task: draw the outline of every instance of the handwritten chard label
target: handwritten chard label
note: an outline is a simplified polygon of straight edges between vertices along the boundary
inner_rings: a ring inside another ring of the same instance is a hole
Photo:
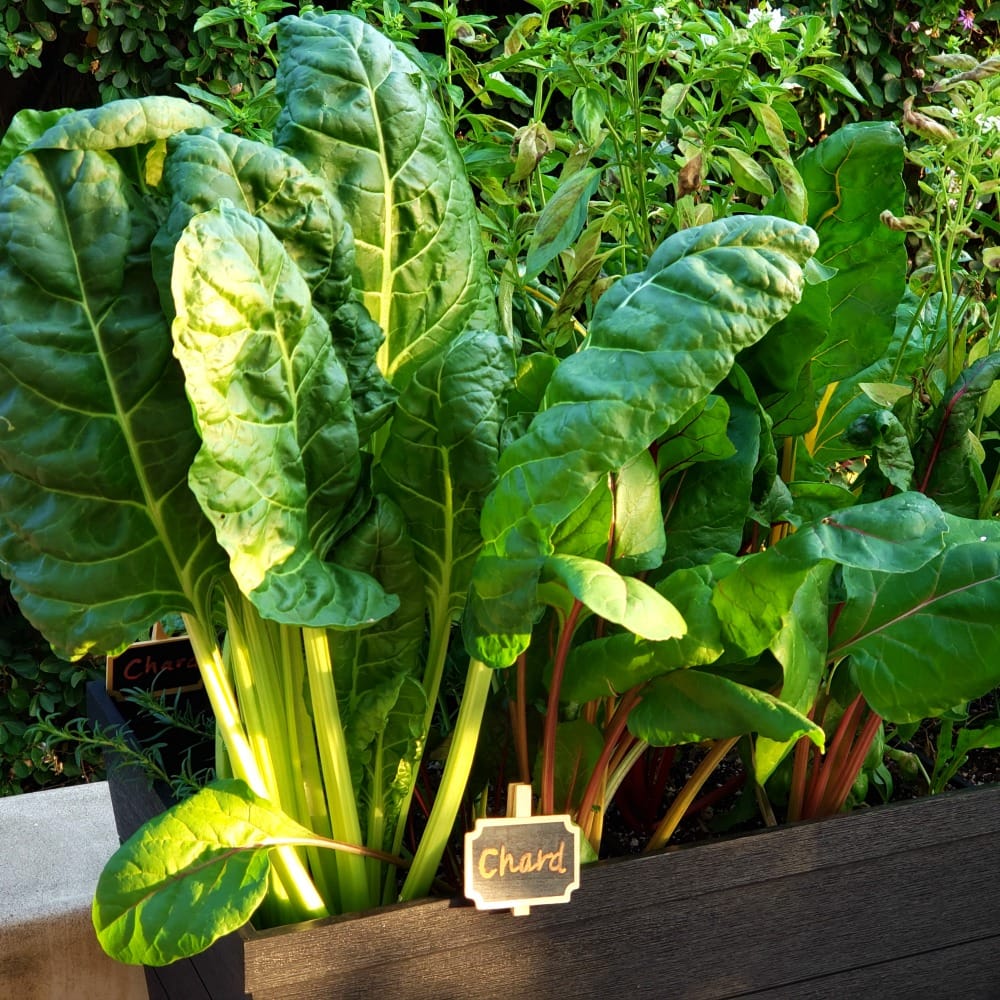
[[[110,694],[118,694],[130,688],[140,688],[155,694],[167,694],[200,688],[202,683],[198,665],[190,641],[186,636],[134,643],[119,655],[107,657],[106,687]]]
[[[479,819],[474,830],[465,836],[465,894],[480,909],[504,909],[532,905],[566,903],[579,884],[579,828],[572,823],[568,815],[523,818]]]

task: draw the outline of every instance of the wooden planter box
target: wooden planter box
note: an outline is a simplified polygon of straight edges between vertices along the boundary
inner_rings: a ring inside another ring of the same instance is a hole
[[[908,996],[994,1000],[1000,996],[1000,871],[995,858],[1000,836],[1000,786],[951,793],[636,858],[609,861],[586,867],[570,905],[538,907],[525,917],[475,911],[459,900],[422,901],[265,932],[246,929],[219,942],[204,956],[147,973],[151,999],[185,1000],[328,1000],[369,997],[396,1000],[537,1000],[554,996],[686,1000],[749,997],[772,1000]],[[159,804],[141,781],[112,776],[112,794],[123,837]],[[93,716],[108,722],[97,699],[91,698]]]

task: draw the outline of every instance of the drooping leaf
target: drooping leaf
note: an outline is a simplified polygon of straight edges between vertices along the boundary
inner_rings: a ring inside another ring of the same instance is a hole
[[[7,170],[0,194],[0,486],[0,563],[26,616],[64,656],[121,649],[158,618],[169,612],[196,612],[208,620],[209,591],[225,559],[186,484],[187,470],[198,444],[179,366],[171,355],[170,329],[161,311],[149,261],[150,229],[133,217],[128,180],[114,159],[105,152],[47,149],[22,153]]]
[[[630,633],[621,633],[591,640],[574,646],[570,651],[561,690],[562,700],[580,703],[625,692],[637,685],[669,671],[713,663],[723,652],[718,616],[711,603],[712,591],[699,569],[686,569],[675,572],[657,587],[681,613],[687,626],[686,634],[678,638],[652,642]]]
[[[31,145],[35,149],[50,149],[104,151],[123,149],[165,139],[188,128],[200,128],[219,124],[217,119],[201,106],[180,98],[154,96],[135,99],[120,99],[96,108],[77,111],[64,115]]]
[[[270,864],[267,851],[279,840],[311,838],[313,834],[259,797],[241,780],[218,780],[144,825],[114,853],[99,878],[92,910],[93,922],[101,945],[112,958],[131,964],[159,966],[199,953],[220,937],[245,925],[265,895]],[[170,851],[163,851],[164,842],[170,843]]]
[[[468,637],[475,655],[494,666],[508,665],[527,644],[535,611],[534,586],[556,529],[589,496],[600,481],[635,457],[709,394],[729,370],[737,351],[758,339],[797,300],[802,288],[802,266],[816,247],[812,231],[771,217],[728,219],[673,235],[654,253],[645,272],[622,279],[599,301],[584,348],[562,362],[550,381],[543,406],[526,433],[511,444],[501,458],[500,479],[483,510],[484,551],[474,574]]]
[[[938,556],[911,574],[891,575],[857,567],[843,572],[847,597],[830,640],[830,658],[851,657],[851,673],[872,709],[892,722],[913,722],[943,713],[955,705],[978,697],[1000,684],[1000,634],[995,626],[994,610],[1000,597],[1000,533],[994,521],[966,521],[949,517],[951,541]]]
[[[544,563],[543,578],[554,578],[563,584],[574,597],[600,617],[622,626],[638,636],[653,640],[676,639],[686,634],[686,626],[681,615],[670,602],[650,586],[633,577],[623,576],[602,562],[571,555],[560,554],[551,556]]]
[[[473,197],[453,135],[446,127],[423,74],[391,41],[364,21],[349,14],[311,14],[283,18],[278,26],[279,64],[276,92],[283,107],[275,126],[275,144],[301,159],[309,169],[325,178],[353,228],[357,250],[356,285],[370,314],[387,335],[379,354],[381,370],[398,389],[403,387],[423,359],[462,329],[499,327]]]
[[[794,740],[806,735],[821,749],[825,743],[823,730],[803,715],[770,694],[697,669],[670,672],[653,680],[643,690],[642,699],[629,715],[629,732],[655,746],[668,746],[711,739],[724,739],[754,732],[775,740]]]
[[[335,357],[327,325],[312,306],[306,281],[265,224],[225,201],[217,210],[200,214],[189,223],[175,250],[173,283],[177,314],[174,324],[175,351],[187,375],[187,386],[203,443],[191,467],[190,486],[214,526],[218,540],[230,555],[230,569],[240,588],[266,618],[294,625],[358,627],[387,616],[398,604],[371,577],[323,561],[342,514],[358,483],[361,465],[349,388],[344,371]]]
[[[593,167],[584,167],[562,182],[539,215],[527,249],[524,278],[529,279],[537,276],[554,259],[573,244],[586,223],[589,202],[600,182],[601,169]]]

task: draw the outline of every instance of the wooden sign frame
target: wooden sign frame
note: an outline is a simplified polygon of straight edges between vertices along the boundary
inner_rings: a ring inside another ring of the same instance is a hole
[[[510,785],[507,810],[515,814],[504,818],[480,818],[473,829],[464,836],[464,877],[465,895],[480,909],[511,909],[515,916],[528,915],[531,906],[569,903],[572,892],[580,886],[580,830],[568,815],[530,816],[531,789],[529,785]],[[504,878],[511,878],[512,882],[502,883]]]
[[[106,689],[112,697],[121,698],[124,689],[139,688],[159,696],[200,689],[203,685],[193,649],[187,636],[165,637],[162,632],[154,629],[154,638],[133,644],[121,653],[106,659]],[[159,687],[156,682],[165,677],[167,686]]]

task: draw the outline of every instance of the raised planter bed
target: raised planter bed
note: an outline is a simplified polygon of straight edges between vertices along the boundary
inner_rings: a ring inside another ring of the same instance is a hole
[[[535,908],[528,917],[476,912],[459,900],[431,900],[260,933],[249,929],[227,937],[202,957],[147,973],[151,999],[294,1000],[370,997],[421,1000],[619,996],[703,1000],[743,997],[771,998],[914,995],[992,999],[1000,995],[1000,913],[993,902],[1000,890],[995,848],[1000,831],[1000,787],[987,787],[861,811],[816,823],[807,823],[586,867],[570,905]],[[132,832],[144,808],[159,809],[159,800],[135,777],[112,776],[112,794],[122,835]],[[91,691],[91,711],[98,713],[114,708],[99,689]]]

